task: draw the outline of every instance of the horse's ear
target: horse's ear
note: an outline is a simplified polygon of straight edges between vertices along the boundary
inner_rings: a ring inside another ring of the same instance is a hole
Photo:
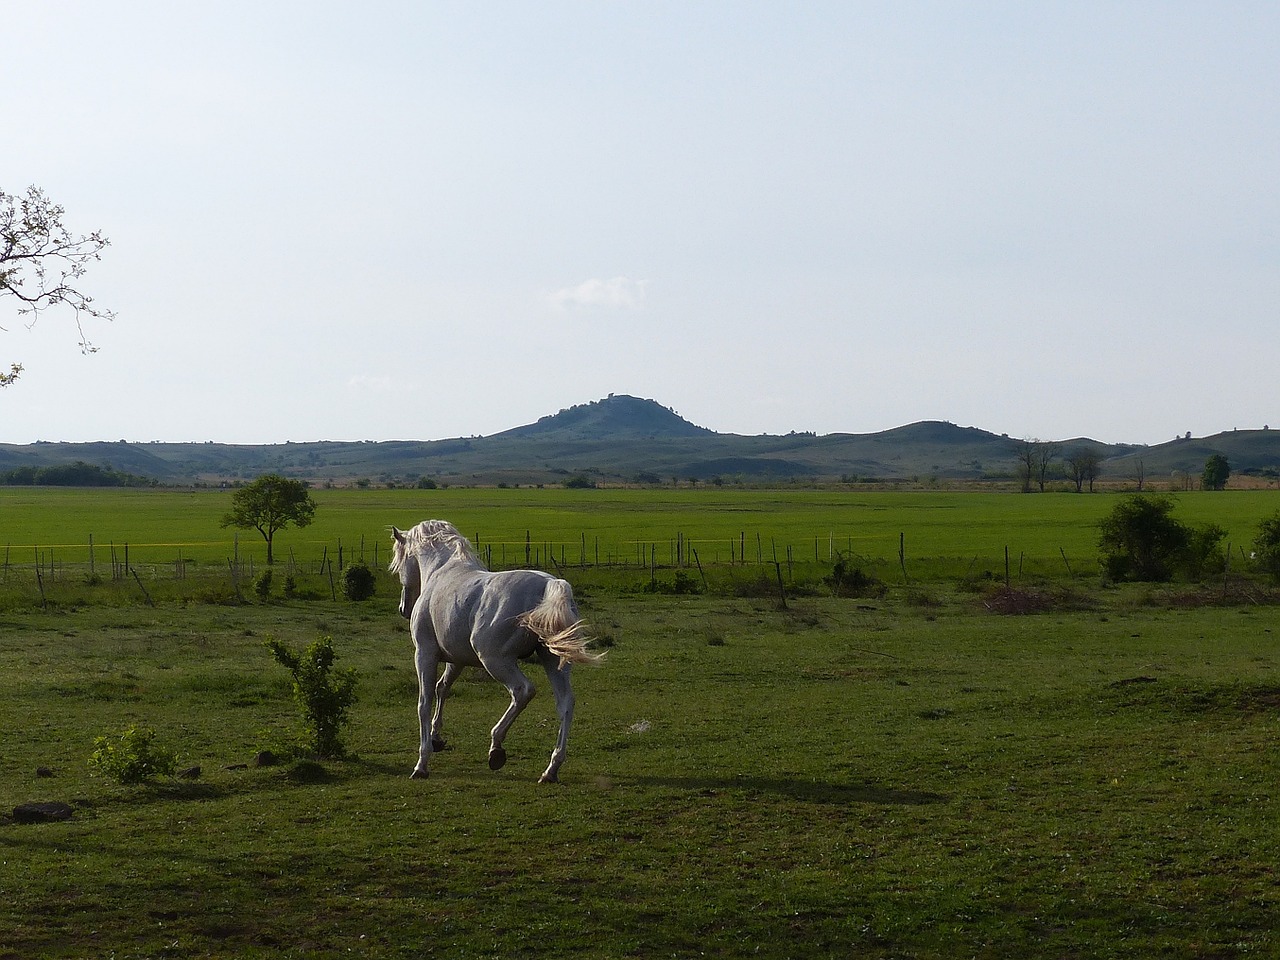
[[[391,529],[393,537],[398,543],[403,544],[405,541],[405,534],[393,525]]]

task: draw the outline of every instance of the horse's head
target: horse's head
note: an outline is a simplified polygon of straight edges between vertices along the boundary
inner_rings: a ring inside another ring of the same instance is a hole
[[[467,540],[452,524],[442,520],[425,520],[406,532],[392,526],[393,552],[389,569],[399,574],[402,585],[400,614],[408,619],[422,590],[423,580],[447,564],[464,564],[473,568],[485,569],[479,558]]]
[[[406,533],[392,526],[393,543],[391,563],[389,569],[399,575],[402,587],[399,609],[400,616],[408,619],[421,591],[421,571],[417,556],[410,543],[412,531]]]

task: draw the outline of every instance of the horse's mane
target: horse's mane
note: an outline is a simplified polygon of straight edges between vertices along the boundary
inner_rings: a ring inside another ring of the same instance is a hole
[[[483,568],[483,563],[469,541],[449,522],[442,520],[425,520],[404,533],[403,541],[397,537],[393,544],[393,555],[390,567],[391,572],[399,573],[409,552],[426,548],[451,551],[453,559],[464,560]]]

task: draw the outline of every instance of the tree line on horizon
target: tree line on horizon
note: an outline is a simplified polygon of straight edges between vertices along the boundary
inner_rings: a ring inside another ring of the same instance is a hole
[[[155,480],[101,466],[89,464],[82,460],[71,464],[63,464],[45,467],[22,466],[0,473],[0,483],[7,486],[119,487],[151,487],[159,485]]]

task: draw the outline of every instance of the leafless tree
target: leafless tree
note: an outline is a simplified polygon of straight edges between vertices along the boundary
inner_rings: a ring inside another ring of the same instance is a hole
[[[1037,460],[1036,448],[1039,442],[1036,438],[1026,438],[1018,442],[1016,453],[1019,470],[1019,478],[1021,482],[1021,492],[1026,493],[1031,492],[1033,480],[1035,476]]]
[[[1088,447],[1081,447],[1075,449],[1068,454],[1064,461],[1067,475],[1074,484],[1077,493],[1082,492],[1084,485],[1088,484],[1089,492],[1094,492],[1094,482],[1100,473],[1101,456],[1096,449]]]
[[[1146,478],[1145,473],[1145,463],[1143,457],[1139,457],[1135,460],[1133,468],[1134,472],[1133,477],[1137,483],[1137,492],[1143,492]]]
[[[1058,455],[1061,449],[1061,445],[1053,442],[1043,441],[1037,444],[1036,451],[1036,461],[1037,481],[1040,492],[1044,491],[1051,463]]]
[[[1060,451],[1060,444],[1028,437],[1018,443],[1017,454],[1022,493],[1031,492],[1033,482],[1037,485],[1040,492],[1043,492],[1048,478],[1050,465]]]
[[[64,208],[50,200],[41,189],[33,185],[21,196],[0,191],[0,296],[13,296],[19,303],[18,314],[30,317],[28,325],[33,325],[43,311],[51,307],[64,306],[71,309],[79,336],[79,346],[83,352],[90,353],[96,350],[85,334],[83,323],[85,317],[109,320],[114,318],[113,312],[95,305],[93,299],[79,289],[79,281],[91,263],[100,259],[101,252],[110,243],[99,231],[75,237],[63,224]],[[0,387],[10,385],[22,371],[22,365],[14,363],[7,372],[0,372]]]

